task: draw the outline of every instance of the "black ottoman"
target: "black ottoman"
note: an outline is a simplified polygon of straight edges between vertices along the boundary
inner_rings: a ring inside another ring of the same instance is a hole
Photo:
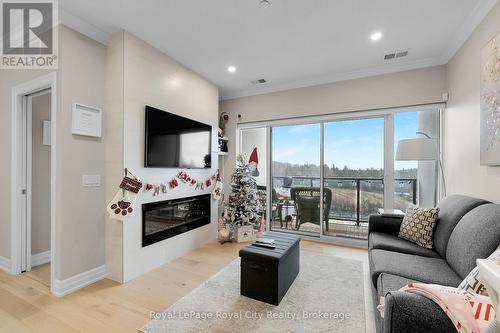
[[[239,255],[241,258],[241,266],[240,291],[241,295],[271,304],[278,305],[295,279],[299,272],[299,259],[300,255],[299,251],[300,237],[290,234],[271,232],[267,232],[262,237],[274,239],[276,248],[271,249],[249,245],[239,251]]]

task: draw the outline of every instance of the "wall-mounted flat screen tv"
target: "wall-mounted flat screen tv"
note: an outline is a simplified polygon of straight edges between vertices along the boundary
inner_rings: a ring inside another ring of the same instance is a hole
[[[173,114],[150,106],[145,106],[145,167],[174,168],[191,168],[195,169],[207,168],[211,168],[211,126],[206,124]]]

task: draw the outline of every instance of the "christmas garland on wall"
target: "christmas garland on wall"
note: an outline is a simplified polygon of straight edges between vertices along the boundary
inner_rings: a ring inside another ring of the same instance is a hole
[[[218,181],[222,181],[218,169],[215,173],[208,178],[204,180],[197,180],[189,175],[186,171],[181,171],[174,177],[173,177],[168,181],[157,184],[149,182],[146,182],[144,186],[144,192],[148,192],[153,191],[153,196],[157,196],[161,193],[166,193],[169,189],[171,190],[177,188],[179,185],[179,181],[183,183],[187,184],[195,188],[195,190],[203,190],[208,189],[214,184]]]
[[[208,178],[203,180],[197,180],[189,175],[186,171],[181,171],[175,176],[168,181],[157,184],[150,182],[143,182],[140,178],[136,176],[125,167],[125,175],[120,185],[117,193],[108,205],[107,210],[111,218],[122,220],[132,215],[134,211],[135,202],[141,189],[145,192],[153,191],[153,196],[157,196],[161,193],[165,193],[178,187],[181,182],[195,188],[195,190],[202,190],[209,189],[213,186],[211,190],[213,198],[217,201],[220,197],[222,192],[222,179],[218,170]]]

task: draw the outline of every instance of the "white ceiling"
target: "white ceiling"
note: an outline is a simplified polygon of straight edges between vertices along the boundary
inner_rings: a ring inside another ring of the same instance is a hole
[[[259,0],[149,0],[143,1],[109,0],[60,0],[62,22],[104,43],[113,32],[124,29],[141,38],[216,84],[220,90],[221,98],[225,99],[337,81],[446,63],[498,0],[270,0],[271,6],[265,10],[259,7]],[[383,61],[384,54],[397,50],[410,50],[407,57],[391,61]],[[383,38],[377,42],[370,41],[369,36],[375,31],[383,32]],[[265,78],[269,83],[256,86],[249,81]],[[237,73],[227,73],[227,65],[237,66]]]

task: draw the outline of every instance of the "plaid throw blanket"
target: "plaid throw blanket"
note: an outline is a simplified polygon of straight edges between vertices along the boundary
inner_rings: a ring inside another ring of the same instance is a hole
[[[403,287],[399,290],[402,291],[418,294],[430,299],[440,306],[451,320],[459,333],[486,333],[489,326],[495,321],[496,317],[495,311],[490,297],[477,294],[451,287],[432,284],[411,283]],[[382,317],[384,316],[385,300],[382,296],[380,301],[380,305],[377,307]]]

